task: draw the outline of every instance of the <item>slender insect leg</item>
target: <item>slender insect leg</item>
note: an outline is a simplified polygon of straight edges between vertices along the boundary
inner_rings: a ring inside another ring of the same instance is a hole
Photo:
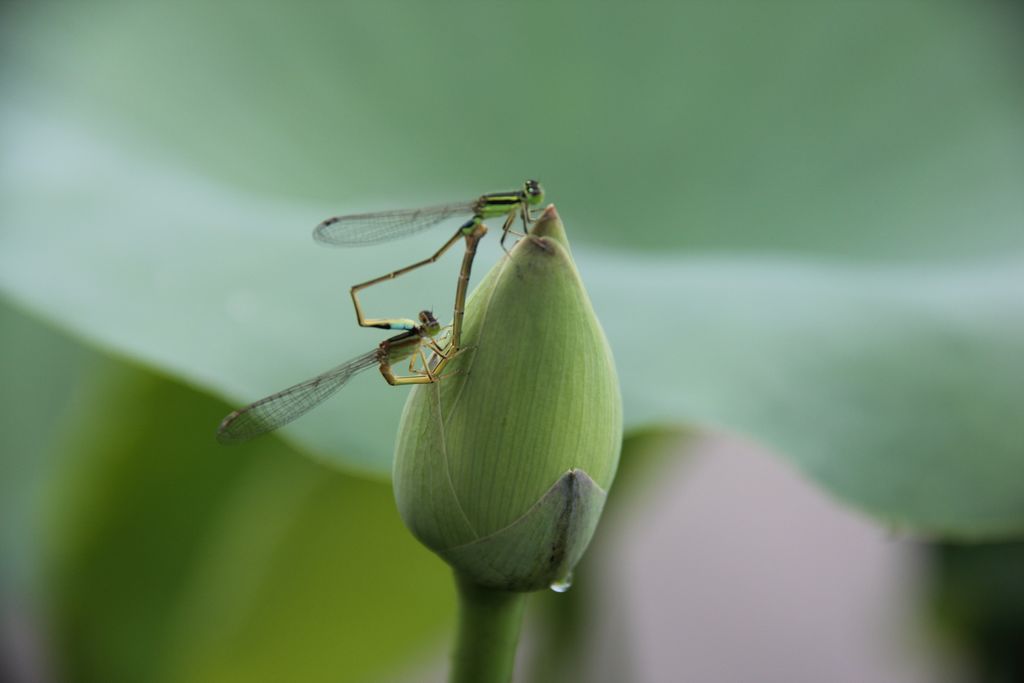
[[[454,353],[448,353],[433,367],[432,372],[436,379],[440,380],[442,377],[442,373],[450,362],[464,352],[472,349],[476,347],[461,347],[463,348],[456,349]],[[461,369],[457,370],[448,370],[443,376],[449,376],[460,373]]]
[[[397,379],[393,373],[390,364],[385,361],[380,361],[379,370],[384,378],[390,385],[394,386],[398,384]]]
[[[442,358],[446,358],[448,354],[445,348],[444,350],[434,339],[430,339],[426,344],[432,351]]]
[[[529,205],[525,201],[521,204],[520,211],[524,232],[528,234],[529,232],[529,226],[532,221],[529,212]]]
[[[359,291],[379,283],[396,278],[418,268],[435,262],[462,237],[465,226],[463,226],[434,254],[428,258],[387,274],[353,286],[350,291],[357,317],[358,325],[365,327],[374,327],[384,329],[394,329],[397,322],[404,329],[410,321],[403,319],[369,319],[365,317],[357,295]]]
[[[413,354],[410,360],[409,370],[411,374],[407,376],[396,376],[393,371],[393,367],[387,357],[383,357],[379,364],[379,370],[386,381],[393,386],[408,384],[425,384],[437,381],[436,371],[430,369],[429,365],[423,353],[422,344]],[[422,362],[425,370],[415,370],[415,364],[418,357]]]
[[[430,368],[428,361],[423,351],[423,347],[421,345],[418,350],[418,354],[422,362],[423,368],[422,373],[417,374],[423,374],[429,378],[433,381],[436,381],[437,378]]]
[[[408,376],[394,376],[392,373],[389,378],[386,374],[385,378],[391,384],[395,386],[410,384],[427,384],[436,382],[438,378],[436,373],[436,369],[432,371],[428,369],[421,373],[417,371],[416,374]],[[419,351],[422,355],[422,350]],[[385,370],[382,367],[382,372]]]
[[[401,376],[399,377],[394,377],[392,384],[396,386],[411,384],[426,384],[433,383],[437,380],[426,376]]]
[[[499,243],[502,249],[508,254],[511,252],[505,247],[505,241],[510,232],[520,236],[517,232],[511,230],[511,226],[515,219],[518,212],[515,211],[509,214],[502,227],[502,236]]]

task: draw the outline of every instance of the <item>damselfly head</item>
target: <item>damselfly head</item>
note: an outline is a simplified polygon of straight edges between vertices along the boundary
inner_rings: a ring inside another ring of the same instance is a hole
[[[436,335],[441,330],[441,325],[432,312],[433,311],[425,310],[419,313],[419,320],[424,333],[430,336]]]
[[[532,205],[540,204],[543,200],[544,196],[544,190],[538,181],[534,180],[527,180],[524,184],[524,190],[528,203]]]

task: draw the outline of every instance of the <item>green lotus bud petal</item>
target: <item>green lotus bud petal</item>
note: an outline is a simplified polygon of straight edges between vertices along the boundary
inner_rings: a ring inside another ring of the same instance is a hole
[[[594,531],[617,466],[622,436],[621,398],[611,353],[573,262],[561,222],[553,207],[549,207],[531,230],[487,276],[468,301],[461,348],[438,383],[416,386],[410,393],[400,425],[394,467],[394,488],[400,514],[414,535],[466,577],[480,585],[507,590],[533,590],[562,582],[585,550]]]

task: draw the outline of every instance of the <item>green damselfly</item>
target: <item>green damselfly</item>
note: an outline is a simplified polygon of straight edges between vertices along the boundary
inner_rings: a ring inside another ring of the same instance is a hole
[[[436,381],[453,355],[455,350],[441,348],[434,339],[441,332],[441,325],[430,311],[421,311],[418,322],[408,319],[391,319],[389,329],[402,329],[401,333],[384,340],[375,348],[313,378],[273,394],[231,413],[222,420],[217,431],[217,439],[224,444],[243,442],[279,428],[298,418],[337,392],[356,374],[375,365],[390,385],[423,384]],[[395,376],[392,365],[408,357],[410,375]],[[440,360],[431,365],[424,353],[424,348],[431,350]],[[416,360],[422,361],[422,369],[416,369]]]
[[[516,217],[521,217],[524,231],[528,231],[532,219],[530,211],[544,200],[544,190],[536,180],[527,180],[519,190],[485,194],[472,201],[416,209],[389,211],[332,217],[320,223],[314,230],[314,238],[322,243],[339,246],[355,246],[375,244],[411,235],[437,225],[451,218],[468,215],[469,217],[440,249],[428,258],[352,287],[351,291],[359,325],[379,328],[380,319],[366,319],[358,300],[358,292],[368,287],[400,276],[425,265],[435,262],[461,238],[466,239],[467,249],[476,246],[484,219],[505,216],[501,243],[504,249],[504,242]],[[467,270],[465,260],[463,270]]]
[[[520,190],[484,194],[474,200],[416,209],[398,210],[330,217],[322,222],[314,229],[314,239],[326,244],[341,246],[355,246],[375,244],[407,236],[435,226],[447,220],[461,216],[469,216],[468,220],[460,226],[456,233],[435,256],[415,265],[423,265],[434,261],[462,236],[470,234],[484,219],[505,216],[501,244],[511,231],[511,225],[517,216],[521,217],[524,231],[528,230],[531,221],[530,210],[543,202],[544,190],[537,180],[526,180]]]

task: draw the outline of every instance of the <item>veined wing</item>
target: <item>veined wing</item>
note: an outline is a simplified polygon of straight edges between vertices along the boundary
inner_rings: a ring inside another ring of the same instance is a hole
[[[355,374],[377,364],[377,351],[373,350],[304,382],[295,385],[259,400],[228,415],[221,423],[217,431],[217,440],[226,444],[242,442],[279,428],[303,415],[335,393]]]
[[[458,216],[470,217],[473,213],[475,202],[466,202],[415,209],[390,211],[332,217],[320,223],[314,230],[314,239],[330,245],[350,246],[369,245],[407,236],[432,227],[448,219]]]

